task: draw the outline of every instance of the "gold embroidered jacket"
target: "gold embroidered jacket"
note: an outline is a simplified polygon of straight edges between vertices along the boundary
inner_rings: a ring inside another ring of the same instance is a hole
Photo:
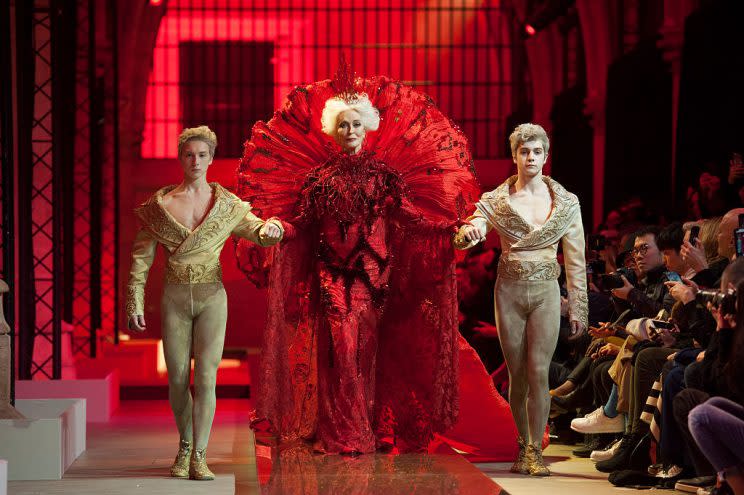
[[[127,288],[126,309],[127,316],[143,314],[144,300],[144,288],[149,270],[153,262],[158,243],[165,247],[167,258],[164,282],[174,284],[186,284],[219,282],[223,278],[219,257],[225,242],[233,233],[265,247],[280,241],[262,238],[259,232],[265,221],[252,214],[250,204],[241,200],[217,183],[209,183],[215,193],[213,205],[203,221],[192,231],[181,224],[167,211],[162,202],[163,196],[176,186],[168,186],[159,190],[134,211],[142,225],[133,243],[131,269]],[[281,224],[277,219],[268,219],[277,225],[283,231]]]
[[[588,315],[588,304],[585,257],[585,242],[580,207],[577,196],[569,192],[556,181],[546,176],[542,177],[553,197],[553,211],[544,225],[538,228],[531,225],[511,207],[509,200],[509,188],[516,182],[517,176],[512,176],[494,190],[483,194],[476,206],[476,211],[469,221],[474,225],[481,223],[489,231],[495,227],[500,237],[502,249],[498,270],[498,277],[520,280],[553,280],[560,276],[560,267],[556,258],[558,242],[562,244],[568,291],[569,309],[569,318],[587,325]],[[462,249],[470,248],[474,243],[467,244],[458,234],[455,239],[455,247]]]

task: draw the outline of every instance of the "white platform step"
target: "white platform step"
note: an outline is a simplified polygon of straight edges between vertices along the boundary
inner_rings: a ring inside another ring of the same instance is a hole
[[[8,480],[51,480],[60,479],[66,470],[86,449],[86,408],[84,399],[52,399],[50,400],[16,400],[15,408],[28,419],[22,420],[0,420],[0,458],[7,460]]]
[[[3,460],[0,460],[0,495],[7,495],[7,483],[8,479],[7,466],[7,461]]]
[[[120,407],[120,387],[119,370],[115,369],[111,371],[101,370],[95,370],[85,373],[78,373],[77,379],[47,380],[17,380],[15,389],[16,399],[69,399],[80,398],[86,400],[86,420],[91,423],[108,422],[112,414]]]
[[[159,495],[235,495],[235,476],[231,474],[217,474],[215,480],[202,482],[171,478],[166,476],[156,477],[119,477],[87,479],[66,478],[57,481],[11,482],[12,493],[24,494],[73,495],[132,495],[136,494]]]

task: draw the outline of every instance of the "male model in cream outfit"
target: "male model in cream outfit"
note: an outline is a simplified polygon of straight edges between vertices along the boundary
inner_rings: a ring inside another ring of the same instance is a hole
[[[216,372],[222,356],[227,316],[227,298],[222,282],[222,273],[219,257],[225,242],[233,233],[265,247],[275,244],[283,237],[283,229],[279,220],[271,219],[265,222],[251,213],[251,206],[216,183],[207,183],[206,172],[212,162],[217,142],[215,134],[206,126],[183,130],[178,140],[178,157],[184,172],[181,184],[160,189],[135,211],[141,225],[132,247],[132,262],[127,290],[126,312],[131,330],[145,331],[144,310],[144,286],[159,243],[165,248],[167,259],[161,307],[162,333],[169,383],[169,398],[180,436],[179,451],[171,468],[171,476],[210,481],[214,476],[206,464],[205,454],[215,410]],[[189,389],[192,348],[195,363],[194,376],[195,394],[193,400]]]
[[[484,240],[488,231],[495,228],[500,237],[502,249],[494,295],[496,318],[500,341],[510,375],[509,401],[519,436],[520,455],[510,470],[518,473],[545,476],[550,474],[542,458],[541,443],[550,408],[548,369],[558,338],[560,322],[560,294],[557,280],[561,270],[556,258],[558,242],[562,243],[568,290],[568,307],[572,335],[577,336],[586,329],[588,308],[584,235],[579,202],[576,196],[549,177],[542,175],[542,169],[548,157],[549,141],[543,127],[533,124],[520,124],[511,135],[510,144],[517,173],[493,191],[483,194],[469,223],[461,227],[455,239],[456,248],[466,249]]]

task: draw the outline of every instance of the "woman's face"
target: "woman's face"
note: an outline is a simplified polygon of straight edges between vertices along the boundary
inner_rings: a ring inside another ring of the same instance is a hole
[[[209,166],[211,165],[213,159],[210,153],[208,144],[202,140],[192,139],[183,144],[179,158],[185,177],[191,180],[195,180],[205,175]]]
[[[354,154],[360,150],[366,134],[366,131],[362,123],[360,114],[355,110],[350,109],[339,113],[337,120],[337,126],[335,136],[335,140],[344,152]]]

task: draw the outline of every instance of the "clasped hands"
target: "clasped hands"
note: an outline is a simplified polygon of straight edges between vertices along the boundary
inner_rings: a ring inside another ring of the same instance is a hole
[[[275,241],[281,239],[282,235],[282,230],[279,226],[275,221],[270,220],[265,222],[259,231],[259,237],[264,240]]]
[[[485,240],[487,232],[485,228],[482,228],[469,223],[460,227],[459,236],[465,241],[469,244],[474,242],[476,244]]]

